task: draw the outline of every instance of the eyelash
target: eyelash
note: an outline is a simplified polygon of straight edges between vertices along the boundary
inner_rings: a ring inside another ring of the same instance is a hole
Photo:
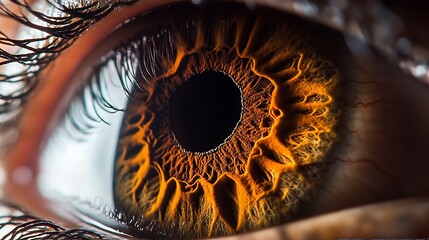
[[[162,72],[167,70],[163,67],[153,61],[153,59],[149,59],[148,56],[153,56],[163,52],[163,55],[173,55],[173,49],[171,35],[166,31],[166,36],[162,35],[162,39],[156,38],[150,35],[138,34],[134,38],[127,40],[127,44],[123,44],[112,50],[95,65],[90,68],[89,78],[80,91],[78,95],[77,101],[73,103],[77,110],[69,109],[66,114],[68,119],[73,127],[73,131],[68,131],[68,135],[73,137],[77,134],[84,136],[90,132],[94,124],[102,122],[109,124],[102,116],[102,113],[113,113],[127,110],[123,107],[117,106],[109,98],[109,90],[105,82],[107,76],[118,76],[108,78],[115,85],[121,86],[128,100],[132,101],[133,97],[132,92],[134,87],[144,91],[137,80],[135,75],[137,71],[144,76],[145,81],[153,81],[157,76],[157,72]],[[90,111],[86,108],[91,105]],[[163,44],[157,44],[162,40]],[[138,67],[145,66],[145,68]]]
[[[0,218],[0,231],[2,234],[2,239],[74,239],[103,240],[108,238],[100,234],[84,229],[66,229],[50,221],[28,215],[24,210],[17,206],[8,202],[0,201],[3,214]],[[109,239],[114,239],[110,237]]]
[[[100,20],[119,6],[130,5],[139,0],[120,0],[102,6],[99,1],[95,1],[88,3],[82,2],[73,6],[67,6],[61,3],[57,3],[47,0],[46,4],[55,11],[60,12],[61,16],[51,16],[39,11],[35,10],[27,2],[23,2],[15,0],[12,7],[18,7],[20,10],[20,15],[15,13],[4,3],[0,1],[0,13],[9,19],[42,35],[42,37],[35,38],[19,39],[12,38],[1,32],[0,33],[0,43],[9,46],[15,46],[25,50],[25,52],[15,52],[2,50],[0,53],[0,66],[5,67],[18,63],[24,69],[17,73],[5,74],[0,75],[0,83],[9,85],[16,89],[8,93],[0,93],[0,117],[6,116],[5,119],[0,118],[0,131],[3,126],[7,127],[8,123],[13,119],[8,119],[7,114],[19,108],[26,102],[28,97],[37,85],[40,73],[44,69],[57,58],[59,54],[73,44],[78,37],[94,23]],[[38,24],[33,23],[35,19],[29,20],[33,17],[42,23]],[[41,46],[40,42],[49,44]]]
[[[83,85],[69,110],[66,113],[66,117],[70,122],[73,129],[63,128],[67,131],[67,135],[73,138],[78,138],[83,137],[91,132],[95,124],[102,122],[106,124],[111,124],[103,118],[101,113],[113,113],[121,111],[125,111],[125,108],[117,106],[109,99],[108,89],[105,82],[104,74],[118,77],[117,78],[111,77],[112,84],[116,84],[121,85],[124,92],[128,99],[131,99],[132,86],[138,86],[133,75],[135,67],[131,66],[134,62],[135,56],[126,49],[119,48],[112,51],[98,63],[94,66],[89,67],[91,68],[88,80]],[[77,108],[77,112],[72,110]]]

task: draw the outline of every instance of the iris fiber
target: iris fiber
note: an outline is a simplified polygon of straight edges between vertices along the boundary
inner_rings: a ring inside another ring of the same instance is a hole
[[[323,175],[327,156],[337,138],[334,129],[338,122],[340,114],[335,101],[340,76],[339,72],[318,45],[321,41],[316,28],[292,17],[268,9],[250,10],[240,5],[216,5],[203,8],[184,5],[180,8],[166,9],[151,13],[169,17],[176,21],[161,20],[155,30],[144,33],[139,44],[156,46],[149,63],[147,54],[139,54],[140,67],[136,74],[138,86],[132,93],[132,97],[125,115],[118,145],[114,177],[115,206],[127,215],[144,221],[156,231],[172,237],[190,238],[220,236],[255,230],[289,221],[298,216],[304,202],[308,202]],[[230,77],[241,91],[242,111],[237,125],[223,143],[207,151],[192,151],[181,146],[172,129],[170,100],[178,88],[195,75],[206,71],[223,73]]]

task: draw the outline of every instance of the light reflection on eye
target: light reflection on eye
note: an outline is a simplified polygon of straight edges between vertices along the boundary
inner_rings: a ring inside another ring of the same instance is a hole
[[[361,91],[365,91],[375,93],[381,90],[385,90],[387,92],[382,94],[387,98],[387,101],[382,100],[378,102],[376,101],[384,98],[377,98],[366,95],[358,100],[362,101],[356,101],[356,106],[365,106],[374,104],[376,109],[378,110],[386,108],[390,111],[402,110],[403,108],[394,97],[396,97],[398,93],[397,87],[388,85],[387,84],[386,88],[374,87],[375,84],[371,84],[366,81],[362,81],[363,84],[367,84],[371,86]],[[356,121],[356,119],[362,118],[366,120],[380,121],[384,120],[375,114],[371,111],[367,110],[359,111],[359,114],[353,115],[354,119],[350,119],[350,122]],[[394,132],[385,131],[378,129],[371,129],[372,124],[369,124],[370,132],[380,133],[388,135],[395,134]],[[380,136],[376,136],[377,142],[383,142],[383,144],[388,146],[387,149],[392,149],[391,145],[396,145],[388,141],[383,141]],[[384,194],[380,192],[381,198],[380,200],[388,199],[390,197],[398,197],[401,195],[395,195],[391,193],[387,193],[384,197]],[[386,103],[393,102],[401,107],[396,109],[390,105],[384,105]],[[351,141],[350,145],[355,146],[359,146],[359,143],[355,143],[354,141]],[[367,202],[378,201],[371,198],[362,202]],[[398,99],[414,96],[411,93],[411,96],[399,96]],[[346,203],[352,205],[359,204],[358,201],[352,202],[350,203]],[[375,150],[371,148],[369,152],[376,155],[380,153],[370,152]],[[397,122],[393,121],[387,124],[396,124],[400,121]],[[361,131],[365,133],[369,133],[365,130],[358,129],[358,131]],[[378,108],[377,105],[381,102],[382,107]],[[367,140],[368,136],[364,136],[363,139]],[[379,84],[385,84],[382,80]],[[406,133],[400,133],[400,135],[406,135]],[[348,159],[342,159],[347,163]],[[363,167],[362,171],[366,171],[365,167]],[[351,133],[355,130],[349,129]],[[366,161],[363,157],[361,161]],[[377,191],[377,186],[376,186],[374,191]],[[366,183],[361,185],[364,186],[368,184]],[[407,109],[411,112],[412,112],[412,109]],[[377,72],[376,70],[372,69],[372,71]],[[358,177],[355,178],[357,183]],[[385,113],[389,116],[389,112]],[[372,173],[380,173],[376,171]],[[386,172],[391,172],[390,169]],[[417,157],[421,157],[418,154]],[[384,147],[379,147],[382,149]],[[389,180],[384,180],[387,182]]]

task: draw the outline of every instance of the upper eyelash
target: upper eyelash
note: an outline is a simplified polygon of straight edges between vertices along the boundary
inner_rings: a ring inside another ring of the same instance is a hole
[[[138,85],[135,78],[133,69],[136,67],[130,67],[134,59],[130,52],[120,48],[111,51],[94,66],[92,66],[87,81],[76,94],[77,98],[72,102],[65,114],[65,121],[67,118],[68,127],[63,126],[67,136],[77,140],[83,140],[87,134],[91,133],[92,129],[96,128],[96,124],[102,122],[109,125],[111,124],[103,118],[100,113],[107,113],[124,112],[127,108],[120,107],[110,100],[108,96],[106,85],[103,74],[108,70],[107,74],[117,75],[117,78],[113,77],[110,80],[110,84],[120,84],[126,96],[130,99],[131,95],[132,87]]]
[[[120,86],[130,102],[134,100],[133,90],[145,91],[141,84],[137,79],[136,74],[141,74],[142,80],[150,84],[157,84],[153,79],[157,78],[157,73],[166,71],[163,67],[155,63],[151,56],[162,53],[169,56],[174,54],[170,34],[162,35],[162,40],[157,37],[140,32],[122,44],[111,50],[98,61],[95,65],[90,68],[86,82],[76,94],[77,98],[71,103],[69,108],[66,112],[65,117],[67,119],[68,127],[63,127],[66,131],[66,135],[74,139],[81,140],[95,128],[101,122],[111,124],[102,117],[102,113],[126,112],[127,108],[119,106],[109,98],[109,89],[106,84],[106,79],[111,84]],[[156,43],[163,40],[161,45]],[[77,111],[73,111],[76,107]]]
[[[2,92],[0,87],[0,129],[12,120],[6,116],[10,112],[17,109],[27,101],[28,97],[39,81],[40,72],[48,66],[52,61],[56,59],[61,52],[71,46],[76,39],[87,29],[94,23],[100,20],[119,6],[133,4],[139,0],[119,0],[108,4],[102,5],[99,0],[85,1],[69,6],[59,1],[46,0],[46,3],[55,10],[61,13],[60,16],[54,16],[35,10],[26,1],[18,0],[10,0],[8,7],[2,0],[0,3],[0,16],[16,21],[21,26],[27,27],[38,32],[42,37],[26,39],[18,39],[7,36],[4,32],[0,31],[0,43],[9,46],[16,46],[27,51],[25,52],[14,52],[0,49],[0,66],[4,67],[13,64],[18,63],[22,66],[24,66],[23,70],[16,73],[6,74],[0,74],[0,85],[5,83],[11,85],[15,88],[12,92]],[[19,7],[19,13],[11,11],[12,7]],[[35,23],[31,18],[35,18],[40,24]]]

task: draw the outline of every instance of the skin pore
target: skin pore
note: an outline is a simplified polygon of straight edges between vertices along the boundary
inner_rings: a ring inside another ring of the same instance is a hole
[[[286,236],[294,239],[313,236],[317,238],[340,237],[393,236],[421,236],[429,233],[424,224],[428,219],[429,201],[426,197],[429,191],[429,183],[425,178],[429,170],[427,159],[429,154],[425,149],[425,140],[429,134],[429,114],[425,111],[429,97],[428,87],[407,75],[380,56],[368,50],[355,55],[356,69],[355,85],[360,87],[362,94],[349,108],[355,110],[353,117],[350,117],[348,131],[350,141],[346,144],[347,156],[339,159],[332,180],[327,183],[329,187],[314,204],[318,206],[315,212],[323,215],[249,234],[257,239],[264,235],[282,239]],[[80,83],[69,83],[72,77],[81,65],[81,58],[89,62],[98,58],[92,51],[112,29],[131,17],[155,7],[175,1],[171,0],[162,1],[139,1],[131,7],[124,6],[119,10],[114,11],[90,28],[69,48],[62,53],[55,62],[42,73],[38,86],[31,95],[31,100],[27,102],[19,119],[19,137],[15,143],[1,160],[6,173],[6,179],[3,189],[4,196],[8,201],[21,206],[35,216],[45,218],[66,227],[77,228],[83,224],[71,216],[59,216],[52,211],[52,207],[38,192],[35,179],[37,178],[37,157],[40,150],[41,140],[59,116],[60,102],[65,102],[73,96],[73,89]],[[13,177],[13,172],[23,167],[30,168],[32,172],[30,180],[24,183],[16,182]],[[6,30],[8,35],[14,35],[16,23],[2,16],[0,23],[11,27]],[[410,30],[414,40],[422,45],[428,45],[425,37]],[[413,21],[408,12],[398,12],[406,22]],[[247,239],[248,235],[230,237]],[[362,221],[371,222],[363,225]]]

